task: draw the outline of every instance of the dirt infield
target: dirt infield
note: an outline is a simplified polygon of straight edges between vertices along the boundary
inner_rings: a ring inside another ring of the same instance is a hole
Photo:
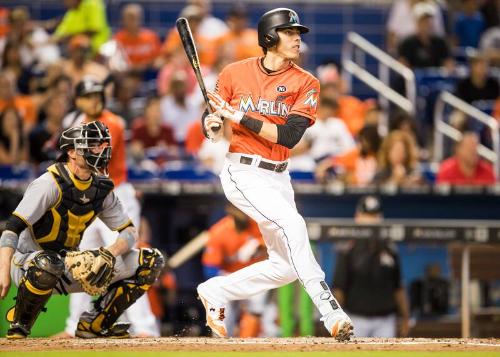
[[[78,339],[60,339],[30,338],[25,340],[9,341],[4,338],[0,339],[0,351],[47,351],[70,350],[115,351],[204,351],[208,352],[221,351],[278,351],[282,352],[294,351],[396,351],[500,351],[500,339],[369,339],[357,338],[347,343],[338,343],[330,338],[275,338],[243,339],[187,338],[181,337],[179,338],[128,339],[121,340],[103,339],[86,340]]]

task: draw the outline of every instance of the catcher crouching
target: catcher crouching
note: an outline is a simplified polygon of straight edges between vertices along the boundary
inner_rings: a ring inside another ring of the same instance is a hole
[[[49,167],[47,171],[29,185],[21,201],[8,220],[7,227],[0,238],[0,299],[6,296],[12,279],[18,288],[15,306],[7,314],[10,325],[6,338],[15,339],[27,337],[38,316],[52,294],[62,294],[84,292],[98,297],[91,310],[83,313],[80,317],[75,335],[82,338],[96,338],[100,337],[125,338],[129,336],[127,323],[116,323],[119,316],[141,296],[145,293],[158,277],[164,265],[164,259],[157,249],[134,249],[137,233],[131,221],[124,212],[121,204],[113,192],[113,183],[107,176],[107,166],[111,157],[111,139],[107,127],[101,122],[96,121],[65,130],[62,134],[59,145],[63,153],[56,164]],[[83,233],[97,216],[110,228],[119,232],[118,238],[112,245],[94,250],[77,251]]]

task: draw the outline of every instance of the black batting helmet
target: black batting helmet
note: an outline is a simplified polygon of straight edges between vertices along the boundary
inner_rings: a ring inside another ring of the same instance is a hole
[[[71,149],[77,150],[79,154],[83,156],[88,166],[95,172],[103,175],[107,175],[107,167],[111,158],[111,136],[106,125],[99,121],[94,121],[89,123],[69,128],[62,132],[59,142],[59,148],[63,153],[62,157],[57,160],[62,162],[62,158],[67,158],[67,152]],[[109,143],[99,153],[92,149],[104,143]]]
[[[276,29],[295,28],[299,29],[300,33],[305,33],[309,32],[309,28],[300,24],[298,14],[293,10],[286,8],[279,8],[266,12],[260,19],[258,25],[258,37],[259,47],[268,48],[275,46],[278,42],[279,38]]]
[[[85,96],[90,94],[97,93],[101,94],[102,100],[104,106],[105,97],[104,88],[104,84],[92,78],[85,78],[78,82],[75,88],[75,98]]]

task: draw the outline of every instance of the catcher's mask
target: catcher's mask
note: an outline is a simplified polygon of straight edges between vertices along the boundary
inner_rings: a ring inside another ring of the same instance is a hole
[[[111,137],[108,129],[106,125],[98,120],[93,122],[70,128],[63,131],[59,141],[60,150],[63,152],[62,158],[67,158],[67,152],[71,149],[75,149],[78,154],[83,156],[86,163],[92,171],[100,175],[108,176],[108,171],[107,167],[111,158],[112,147],[111,146]]]

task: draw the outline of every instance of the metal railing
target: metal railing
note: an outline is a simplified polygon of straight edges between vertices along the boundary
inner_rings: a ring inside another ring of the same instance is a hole
[[[350,31],[347,35],[342,48],[342,60],[343,72],[342,74],[349,91],[352,86],[352,76],[355,76],[378,93],[378,99],[385,113],[388,109],[389,101],[414,116],[416,108],[416,83],[415,76],[412,70],[399,62],[388,54],[374,45],[358,34]],[[390,87],[390,69],[403,77],[405,84],[405,88],[406,96],[399,94]],[[377,77],[367,70],[365,60],[366,53],[375,58],[378,62],[378,72]],[[384,124],[387,127],[387,117]]]
[[[440,94],[435,105],[434,112],[434,161],[439,162],[443,160],[444,141],[444,136],[458,142],[462,137],[462,133],[445,121],[445,114],[446,104],[489,127],[491,131],[493,150],[481,144],[478,147],[478,154],[494,164],[495,172],[498,178],[500,174],[500,165],[498,156],[500,152],[500,140],[499,125],[496,119],[460,99],[449,92],[443,90]]]

